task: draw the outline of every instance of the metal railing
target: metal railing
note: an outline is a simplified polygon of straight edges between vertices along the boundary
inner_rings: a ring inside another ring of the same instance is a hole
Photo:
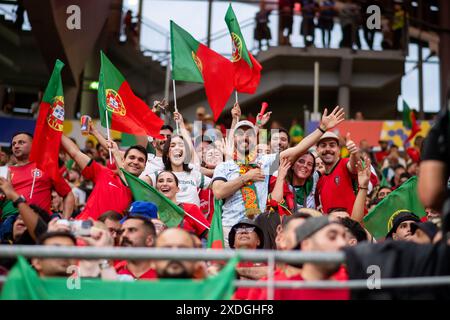
[[[171,259],[184,260],[205,260],[218,261],[229,260],[237,256],[241,261],[268,262],[268,281],[234,280],[235,287],[257,288],[268,288],[268,300],[273,300],[275,288],[298,289],[368,289],[368,280],[359,280],[337,281],[328,280],[322,281],[274,281],[273,274],[275,267],[275,262],[298,263],[312,262],[317,263],[345,263],[345,254],[341,252],[328,253],[318,252],[283,251],[261,250],[235,250],[185,249],[137,248],[124,248],[70,247],[7,245],[0,245],[0,257],[7,258],[22,256],[29,258],[33,257],[42,258],[112,259],[143,260]],[[420,277],[385,279],[379,279],[379,287],[383,289],[398,287],[424,287],[450,285],[450,276],[438,276],[434,277]],[[0,277],[0,283],[6,281],[7,277]]]

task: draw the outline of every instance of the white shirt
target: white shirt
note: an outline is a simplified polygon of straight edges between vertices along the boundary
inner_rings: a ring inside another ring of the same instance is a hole
[[[145,176],[149,176],[151,177],[155,172],[159,172],[163,170],[164,170],[164,165],[161,157],[148,153],[148,158],[145,169],[144,170],[141,174],[140,177],[141,179],[145,177]]]

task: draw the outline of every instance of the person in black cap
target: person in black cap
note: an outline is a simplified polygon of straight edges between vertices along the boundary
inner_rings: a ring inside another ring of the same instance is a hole
[[[417,243],[422,244],[428,244],[433,243],[437,233],[439,231],[437,226],[433,223],[429,221],[421,223],[415,222],[410,225],[412,236],[411,234],[410,240]]]
[[[411,224],[415,222],[420,222],[420,219],[413,213],[409,211],[405,210],[401,210],[393,220],[392,227],[388,233],[386,239],[390,238],[395,241],[400,240],[404,240],[409,241],[412,234],[411,229]]]
[[[228,239],[229,244],[230,248],[237,249],[260,249],[264,247],[264,235],[262,231],[254,221],[245,218],[233,226],[230,231]]]

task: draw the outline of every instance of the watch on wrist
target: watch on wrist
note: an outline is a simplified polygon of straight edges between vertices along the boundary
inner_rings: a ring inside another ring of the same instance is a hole
[[[20,203],[26,203],[26,200],[24,196],[22,195],[21,195],[14,201],[12,202],[14,203],[12,203],[15,208],[17,208]]]

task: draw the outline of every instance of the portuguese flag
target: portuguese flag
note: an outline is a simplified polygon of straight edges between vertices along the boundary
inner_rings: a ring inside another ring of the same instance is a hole
[[[208,248],[217,249],[224,249],[224,240],[222,222],[222,200],[214,199],[214,211],[211,223],[211,227],[208,234]]]
[[[172,76],[173,80],[202,83],[204,84],[207,99],[214,116],[214,120],[218,119],[228,100],[234,89],[233,80],[233,65],[229,60],[195,40],[190,34],[171,20],[171,42]]]
[[[405,210],[412,212],[420,218],[421,217],[425,216],[425,210],[419,199],[417,192],[417,177],[414,176],[401,185],[401,186],[392,192],[380,202],[363,218],[364,226],[377,240],[385,237],[392,227],[393,220],[398,213]]]
[[[418,125],[414,111],[410,109],[409,105],[403,99],[403,126],[411,131],[406,141],[410,141],[420,130],[421,132],[420,126]]]
[[[256,59],[248,51],[243,37],[240,28],[239,24],[231,5],[230,4],[226,14],[225,19],[227,25],[231,36],[233,49],[232,52],[232,60],[234,68],[234,83],[235,89],[239,92],[252,94],[255,93],[260,81],[262,67]]]
[[[58,168],[59,150],[63,130],[64,114],[64,99],[61,75],[61,71],[65,64],[57,59],[42,100],[39,106],[39,113],[34,133],[34,139],[35,143],[32,144],[30,155],[30,161],[34,161],[37,167],[51,176],[54,181],[61,178]]]
[[[119,132],[144,136],[146,135],[161,139],[164,139],[159,133],[164,121],[154,114],[148,105],[133,93],[128,83],[119,71],[106,56],[102,51],[101,54],[101,68],[99,76],[98,98],[100,113],[100,117],[102,126]]]
[[[26,259],[20,256],[15,265],[9,273],[1,291],[0,300],[223,300],[230,299],[235,289],[234,281],[236,277],[235,269],[238,262],[238,257],[232,258],[218,274],[201,280],[185,279],[159,279],[155,281],[106,281],[94,278],[81,278],[68,275],[68,277],[39,277],[35,269],[28,263]]]
[[[165,196],[159,192],[153,187],[142,180],[136,177],[121,169],[121,170],[124,175],[132,194],[134,201],[145,201],[154,203],[158,208],[158,215],[159,219],[165,223],[169,227],[175,227],[179,226],[182,221],[184,217],[185,213],[182,209]]]

